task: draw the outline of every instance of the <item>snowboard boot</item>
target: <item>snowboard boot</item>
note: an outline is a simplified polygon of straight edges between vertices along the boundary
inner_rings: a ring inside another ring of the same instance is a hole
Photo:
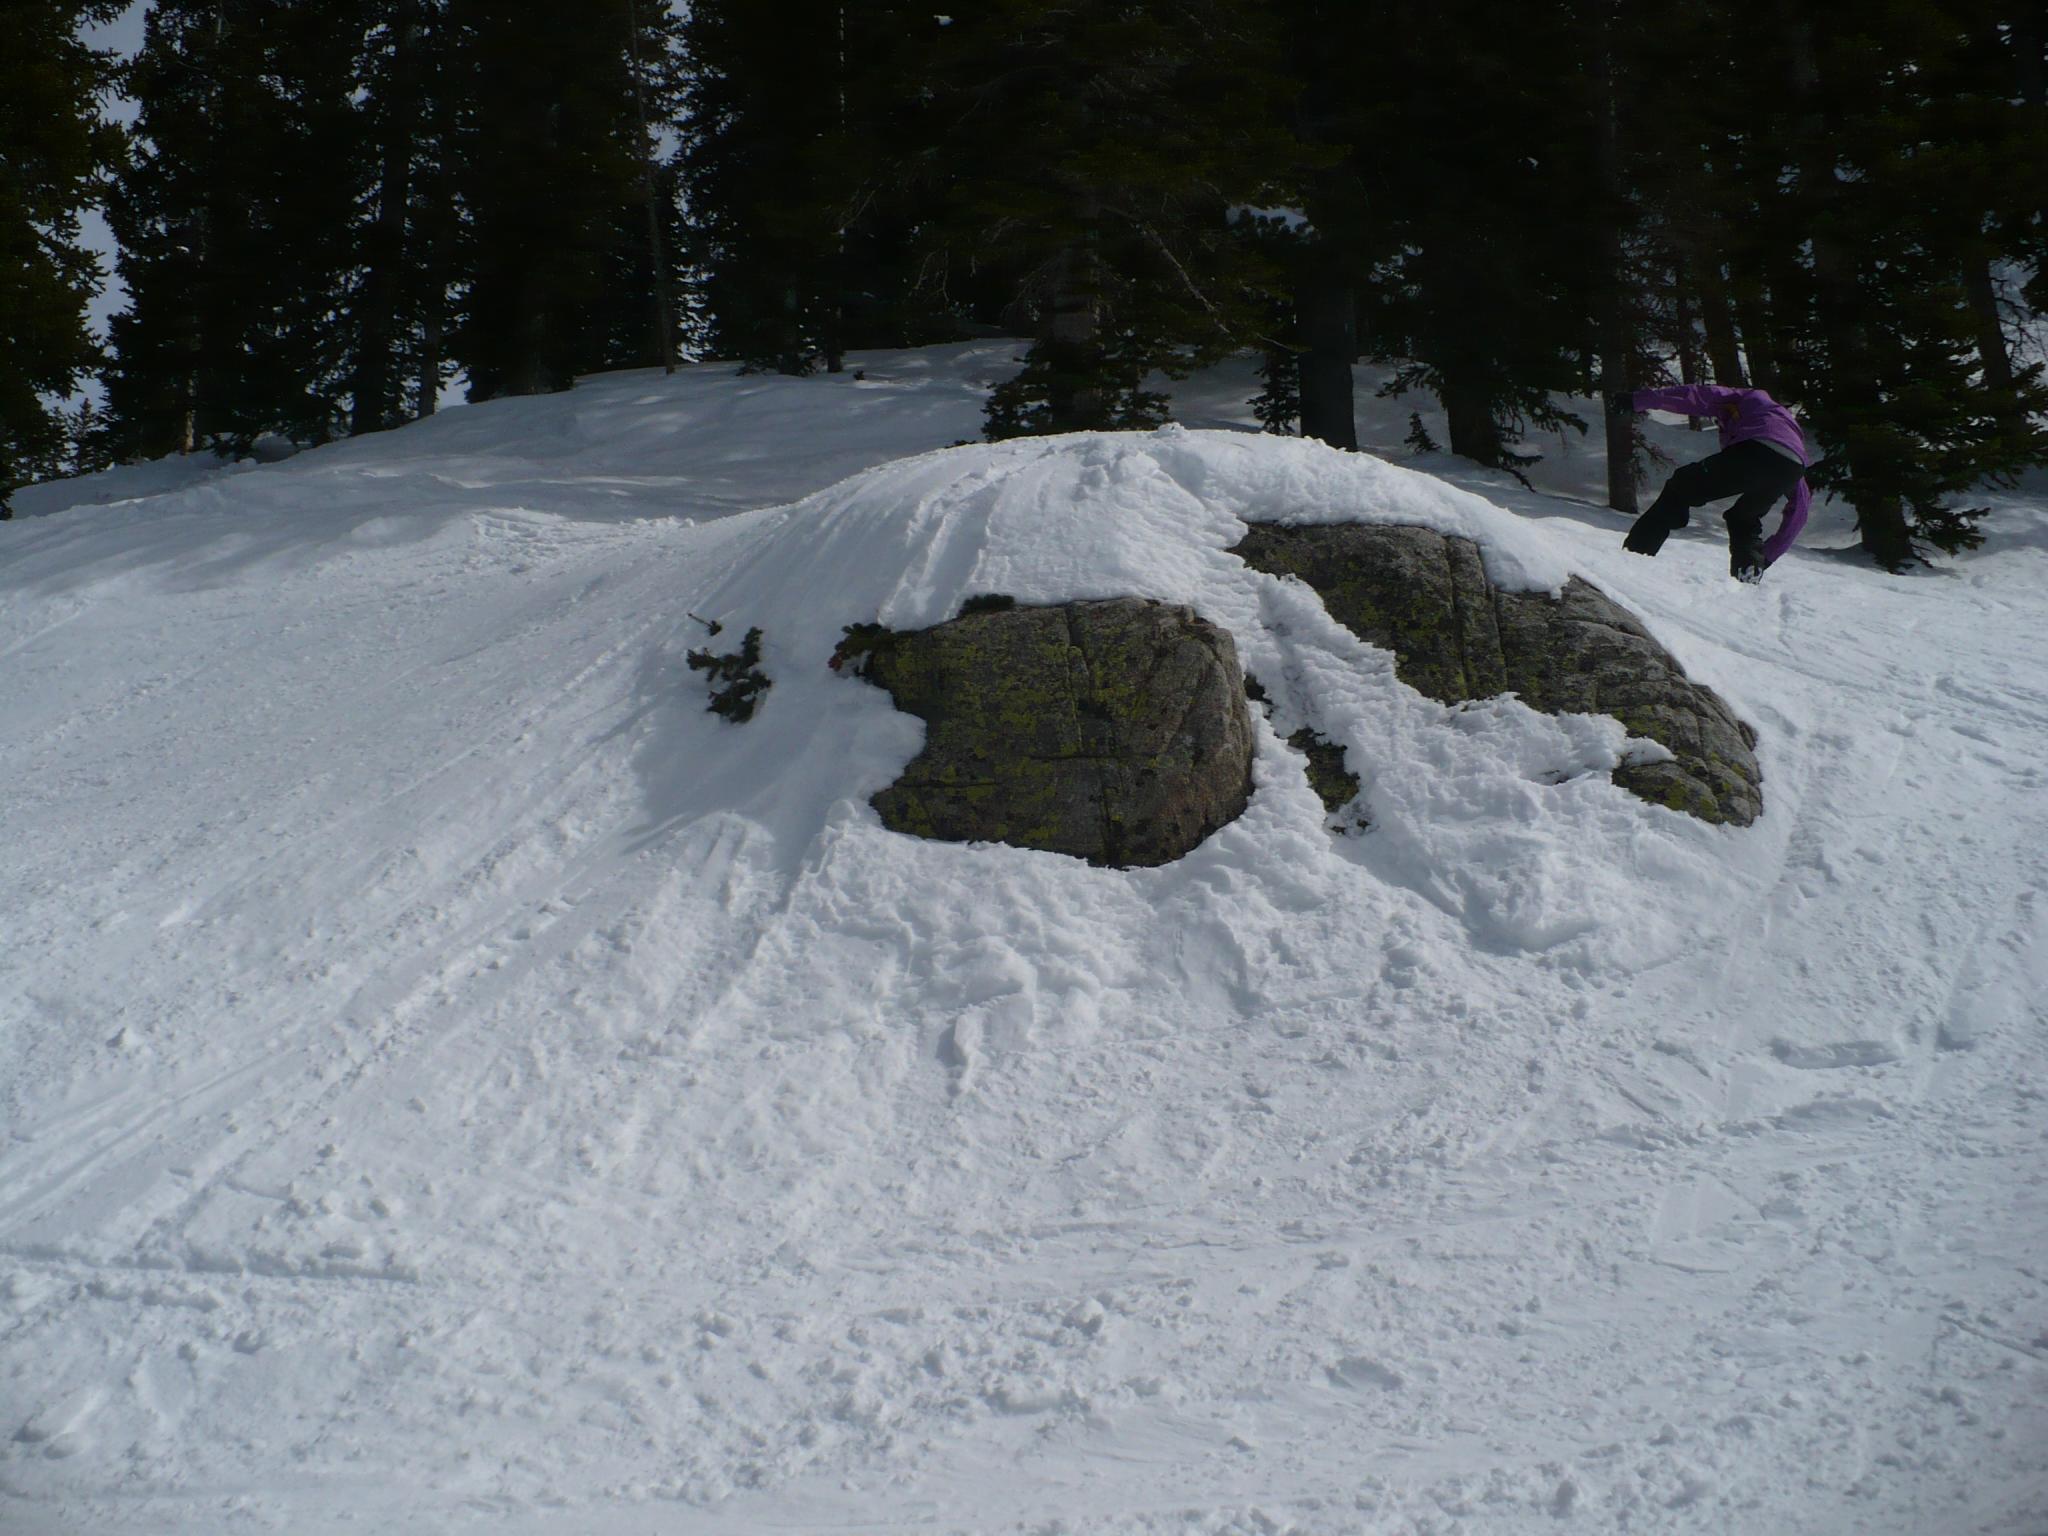
[[[1687,512],[1682,509],[1674,513],[1653,503],[1651,508],[1640,516],[1631,527],[1624,540],[1624,548],[1631,552],[1651,557],[1656,557],[1671,533],[1685,526],[1689,520]]]
[[[1760,583],[1767,565],[1759,524],[1731,520],[1729,524],[1731,575],[1740,582],[1753,585]]]

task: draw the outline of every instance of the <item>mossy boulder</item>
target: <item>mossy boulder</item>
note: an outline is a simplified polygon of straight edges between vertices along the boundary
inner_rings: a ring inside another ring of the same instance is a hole
[[[889,691],[898,708],[927,721],[926,747],[872,803],[891,829],[938,840],[998,842],[1061,853],[1116,867],[1155,866],[1180,857],[1241,813],[1250,799],[1253,734],[1236,649],[1229,635],[1185,608],[1136,598],[1040,606],[982,607],[928,629],[905,633],[858,625],[833,660]]]
[[[1670,762],[1624,764],[1613,772],[1613,781],[1643,798],[1712,822],[1749,825],[1762,813],[1761,771],[1754,755],[1756,735],[1714,692],[1693,682],[1633,615],[1584,580],[1573,577],[1559,595],[1498,591],[1487,578],[1479,549],[1472,541],[1422,528],[1369,524],[1290,526],[1259,524],[1234,551],[1256,570],[1299,577],[1319,594],[1331,615],[1364,640],[1393,652],[1401,681],[1440,702],[1453,703],[1513,693],[1532,708],[1551,713],[1603,713],[1619,719],[1631,734],[1655,741],[1674,754]]]

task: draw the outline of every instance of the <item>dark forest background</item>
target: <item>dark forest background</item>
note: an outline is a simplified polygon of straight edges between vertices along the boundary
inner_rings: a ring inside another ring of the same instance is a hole
[[[578,374],[709,357],[788,374],[840,368],[847,352],[1010,334],[1032,339],[1022,371],[990,399],[988,436],[1156,424],[1167,406],[1146,384],[1248,349],[1261,356],[1258,420],[1353,448],[1352,362],[1393,364],[1389,391],[1431,390],[1446,411],[1451,452],[1513,471],[1536,429],[1605,432],[1613,506],[1633,511],[1643,466],[1632,416],[1573,417],[1559,399],[1673,380],[1754,384],[1799,407],[1824,461],[1813,477],[1853,505],[1867,552],[1888,569],[1978,541],[1969,490],[2048,459],[2048,385],[2018,344],[2022,323],[2048,303],[2048,104],[2039,6],[1880,0],[1848,7],[1793,0],[1742,8],[1433,0],[986,0],[948,16],[886,0],[696,0],[680,18],[660,0],[157,0],[139,53],[122,63],[83,44],[80,28],[124,10],[118,0],[9,0],[0,25],[0,488],[130,458],[379,431],[426,414],[457,375],[473,400],[570,388]],[[99,279],[78,216],[105,207],[130,301],[99,348],[84,316]],[[132,130],[104,120],[112,92],[138,105]],[[64,404],[96,376],[106,403]]]

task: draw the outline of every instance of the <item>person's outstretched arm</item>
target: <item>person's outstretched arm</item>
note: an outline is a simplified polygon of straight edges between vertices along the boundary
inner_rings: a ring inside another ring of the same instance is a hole
[[[1672,386],[1634,391],[1630,398],[1633,410],[1638,413],[1656,410],[1697,417],[1716,415],[1719,404],[1743,392],[1733,388],[1711,384]]]
[[[1801,478],[1788,498],[1782,514],[1779,527],[1762,547],[1766,566],[1773,564],[1791,548],[1808,518],[1812,495],[1806,481]]]

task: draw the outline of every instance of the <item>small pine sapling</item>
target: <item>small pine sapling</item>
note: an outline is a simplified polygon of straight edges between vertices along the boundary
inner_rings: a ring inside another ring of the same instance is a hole
[[[686,655],[690,670],[706,672],[713,689],[708,710],[734,723],[743,723],[751,719],[762,697],[773,683],[759,667],[762,631],[756,626],[748,630],[738,651],[724,654],[693,650]]]
[[[1296,436],[1301,416],[1300,377],[1300,360],[1297,353],[1286,348],[1268,347],[1256,372],[1264,387],[1250,401],[1254,418],[1259,421],[1265,434]]]
[[[857,623],[845,627],[841,641],[829,659],[828,665],[835,672],[850,670],[850,676],[866,677],[867,662],[875,653],[888,647],[895,640],[895,632],[881,624]]]

